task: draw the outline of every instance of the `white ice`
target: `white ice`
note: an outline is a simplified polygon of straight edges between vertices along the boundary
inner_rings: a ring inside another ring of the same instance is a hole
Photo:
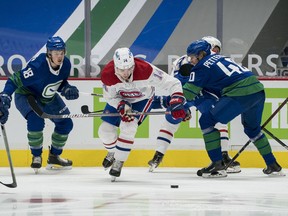
[[[154,173],[149,173],[148,168],[141,168],[123,167],[121,176],[114,182],[110,182],[109,170],[105,171],[101,168],[76,168],[71,170],[61,171],[49,171],[42,168],[39,174],[35,174],[31,168],[14,168],[17,182],[17,188],[10,188],[0,185],[0,215],[15,216],[44,216],[48,215],[67,216],[93,216],[97,215],[128,216],[149,215],[162,216],[186,216],[190,215],[205,216],[211,215],[222,216],[238,215],[253,216],[273,216],[288,215],[288,184],[287,177],[270,177],[263,174],[260,168],[242,169],[240,174],[230,174],[227,178],[217,179],[204,179],[196,175],[197,168],[157,168]],[[12,183],[9,168],[0,168],[0,181],[6,183]],[[170,185],[179,185],[179,188],[171,188]],[[284,169],[285,174],[288,171]]]

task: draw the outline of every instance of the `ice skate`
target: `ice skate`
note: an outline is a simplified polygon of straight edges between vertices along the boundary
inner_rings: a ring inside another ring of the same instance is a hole
[[[110,166],[112,166],[113,163],[115,159],[114,156],[115,152],[108,152],[108,153],[104,159],[102,163],[102,165],[106,171]]]
[[[31,168],[33,168],[36,175],[37,174],[38,174],[40,169],[42,166],[42,157],[40,156],[33,156],[32,159]]]
[[[265,168],[263,169],[263,173],[268,175],[271,176],[287,176],[282,172],[282,168],[275,160],[275,162],[269,165]]]
[[[114,182],[116,179],[116,177],[119,177],[121,173],[121,170],[123,166],[124,162],[122,161],[115,160],[114,163],[113,163],[109,173],[111,177],[111,182]]]
[[[241,172],[240,163],[237,161],[233,161],[227,169],[227,171],[226,169],[227,173],[239,173]],[[232,160],[228,154],[228,152],[227,151],[223,151],[222,153],[223,161],[225,165],[225,166]]]
[[[61,158],[59,155],[54,155],[50,153],[48,158],[47,163],[46,169],[49,170],[68,170],[72,169],[72,161],[70,160]]]
[[[207,167],[203,168],[200,170],[198,170],[197,174],[198,176],[202,176],[204,178],[216,178],[227,177],[227,174],[225,168],[224,162],[221,160],[219,161],[213,162]]]
[[[151,160],[147,163],[150,165],[149,172],[153,172],[159,165],[162,161],[164,156],[165,155],[160,152],[156,151],[152,160]]]

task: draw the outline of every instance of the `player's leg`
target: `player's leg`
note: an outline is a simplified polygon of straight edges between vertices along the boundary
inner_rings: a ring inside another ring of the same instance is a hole
[[[134,142],[134,138],[137,131],[138,125],[137,119],[136,118],[131,122],[127,122],[121,121],[119,128],[119,135],[116,144],[114,157],[115,159],[114,163],[113,163],[109,173],[112,177],[112,181],[116,180],[113,177],[119,177],[121,173],[122,167],[125,161],[127,160],[130,153],[133,147]]]
[[[27,101],[27,97],[25,95],[17,94],[16,92],[15,97],[15,103],[16,107],[24,118],[26,119],[27,123],[27,133],[28,143],[31,151],[32,157],[32,162],[30,166],[34,169],[35,173],[38,173],[39,170],[42,166],[42,159],[43,139],[44,119],[41,118],[37,116],[37,114],[33,112],[29,105]]]
[[[141,116],[136,116],[133,121],[129,122],[127,122],[121,121],[119,127],[119,133],[115,148],[115,152],[114,156],[115,160],[113,163],[109,173],[111,176],[111,181],[115,181],[116,177],[118,177],[121,175],[121,171],[125,161],[127,160],[130,153],[133,147],[135,137],[138,127],[144,120],[147,116],[143,115],[139,115]],[[151,109],[152,99],[148,100],[149,99],[141,101],[132,104],[132,109],[141,112],[149,112]]]
[[[27,132],[28,143],[31,151],[32,157],[32,161],[30,166],[35,172],[37,174],[39,170],[42,166],[42,159],[43,139],[44,119],[42,119],[36,115],[33,111],[32,111],[27,114],[26,118],[27,122],[27,126],[28,134]]]
[[[113,163],[115,159],[114,158],[115,149],[117,140],[118,139],[118,135],[117,131],[121,121],[121,117],[111,117],[105,116],[107,117],[101,117],[102,122],[98,130],[98,134],[104,146],[107,151],[107,155],[105,157],[102,162],[102,165],[106,171]],[[117,113],[117,109],[113,107],[108,104],[106,104],[103,113]]]
[[[49,153],[47,163],[46,169],[50,170],[51,169],[71,169],[72,167],[73,162],[71,160],[62,158],[59,156],[62,154],[64,146],[65,146],[68,139],[69,134],[72,130],[73,128],[73,124],[72,120],[67,118],[68,119],[51,119],[51,120],[54,124],[55,125],[54,130],[51,136],[51,145],[49,149]],[[43,110],[48,113],[55,114],[66,114],[70,114],[70,112],[68,108],[62,99],[58,94],[55,94],[53,101],[43,105]]]
[[[108,152],[104,159],[103,158],[102,166],[103,166],[105,170],[110,167],[113,163],[115,159],[114,158],[116,144],[118,137],[117,131],[118,127],[118,126],[113,125],[112,121],[113,119],[113,117],[108,117],[105,119],[109,122],[103,121],[99,127],[98,132],[99,137],[101,140],[105,148]]]
[[[208,155],[212,162],[209,166],[202,169],[197,173],[199,175],[203,173],[203,177],[226,177],[227,175],[225,169],[225,163],[224,165],[221,149],[221,141],[220,132],[215,127],[216,123],[220,122],[226,124],[239,115],[242,111],[240,104],[236,101],[228,97],[222,97],[209,112],[203,112],[199,120],[199,121],[203,135],[206,150]]]
[[[273,155],[271,146],[267,138],[264,133],[262,133],[260,124],[261,124],[262,115],[264,106],[265,98],[265,92],[260,92],[250,96],[243,102],[243,106],[247,107],[246,111],[242,113],[241,118],[242,123],[244,127],[245,134],[249,137],[256,147],[263,158],[265,162],[267,167],[263,169],[264,174],[271,175],[278,175],[283,176],[282,167],[278,164],[274,155]],[[249,106],[249,102],[247,105],[247,103],[250,99],[252,105],[254,101],[254,106]]]
[[[156,151],[153,157],[148,163],[150,167],[148,171],[153,172],[155,168],[157,168],[162,161],[165,154],[172,141],[174,134],[178,129],[181,121],[173,119],[171,115],[166,115],[165,118],[162,123],[156,142]]]
[[[54,131],[51,136],[51,147],[49,148],[49,152],[46,169],[50,170],[51,169],[72,169],[72,165],[73,163],[71,160],[62,158],[60,155],[62,154],[63,150],[64,147],[68,139],[69,134],[73,127],[73,123],[71,119],[63,119],[61,120],[53,120],[55,127]]]
[[[227,124],[223,124],[219,122],[215,125],[215,128],[219,130],[220,134],[220,143],[222,151],[222,155],[224,163],[224,164],[228,164],[229,163],[231,159],[228,153],[229,145],[229,141],[228,128]],[[209,112],[211,108],[215,106],[219,99],[214,95],[206,91],[203,91],[203,96],[196,100],[195,103],[196,108],[202,113]],[[240,164],[238,161],[234,161],[227,169],[227,173],[238,173],[242,170],[240,168]]]

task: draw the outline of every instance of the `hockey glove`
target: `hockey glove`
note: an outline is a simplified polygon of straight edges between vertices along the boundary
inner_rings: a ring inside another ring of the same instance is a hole
[[[7,94],[3,92],[1,93],[0,94],[0,122],[1,124],[5,124],[6,123],[8,119],[9,113],[8,109],[10,108],[11,104],[11,97]]]
[[[126,113],[131,113],[132,111],[132,105],[128,102],[123,100],[121,101],[120,101],[118,105],[117,110],[121,117],[121,120],[125,122],[130,122],[134,120],[134,116],[131,116]]]
[[[172,97],[170,101],[170,105],[171,113],[172,117],[176,119],[182,118],[183,120],[186,116],[186,114],[184,106],[185,98],[181,96],[173,96],[172,94]]]
[[[181,65],[181,66],[179,70],[179,72],[182,76],[186,77],[188,76],[189,78],[191,71],[191,70],[193,67],[193,65],[191,64],[185,64]]]
[[[186,115],[185,116],[185,117],[182,121],[184,122],[189,121],[192,117],[190,109],[189,108],[185,110]]]
[[[67,85],[63,87],[61,91],[61,95],[65,97],[68,100],[74,100],[78,98],[79,96],[79,91],[76,86],[72,86],[68,84]]]

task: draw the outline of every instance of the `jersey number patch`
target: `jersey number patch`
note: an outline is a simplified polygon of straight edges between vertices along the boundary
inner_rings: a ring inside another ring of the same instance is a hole
[[[240,65],[239,65],[233,61],[233,60],[229,58],[225,58],[226,62],[227,61],[231,63],[229,65],[225,65],[220,62],[217,63],[217,65],[227,76],[231,76],[234,72],[241,74],[239,73],[247,72],[250,70],[246,68]]]
[[[23,75],[25,79],[30,77],[34,75],[32,69],[30,68],[26,69],[28,70],[23,71]]]

